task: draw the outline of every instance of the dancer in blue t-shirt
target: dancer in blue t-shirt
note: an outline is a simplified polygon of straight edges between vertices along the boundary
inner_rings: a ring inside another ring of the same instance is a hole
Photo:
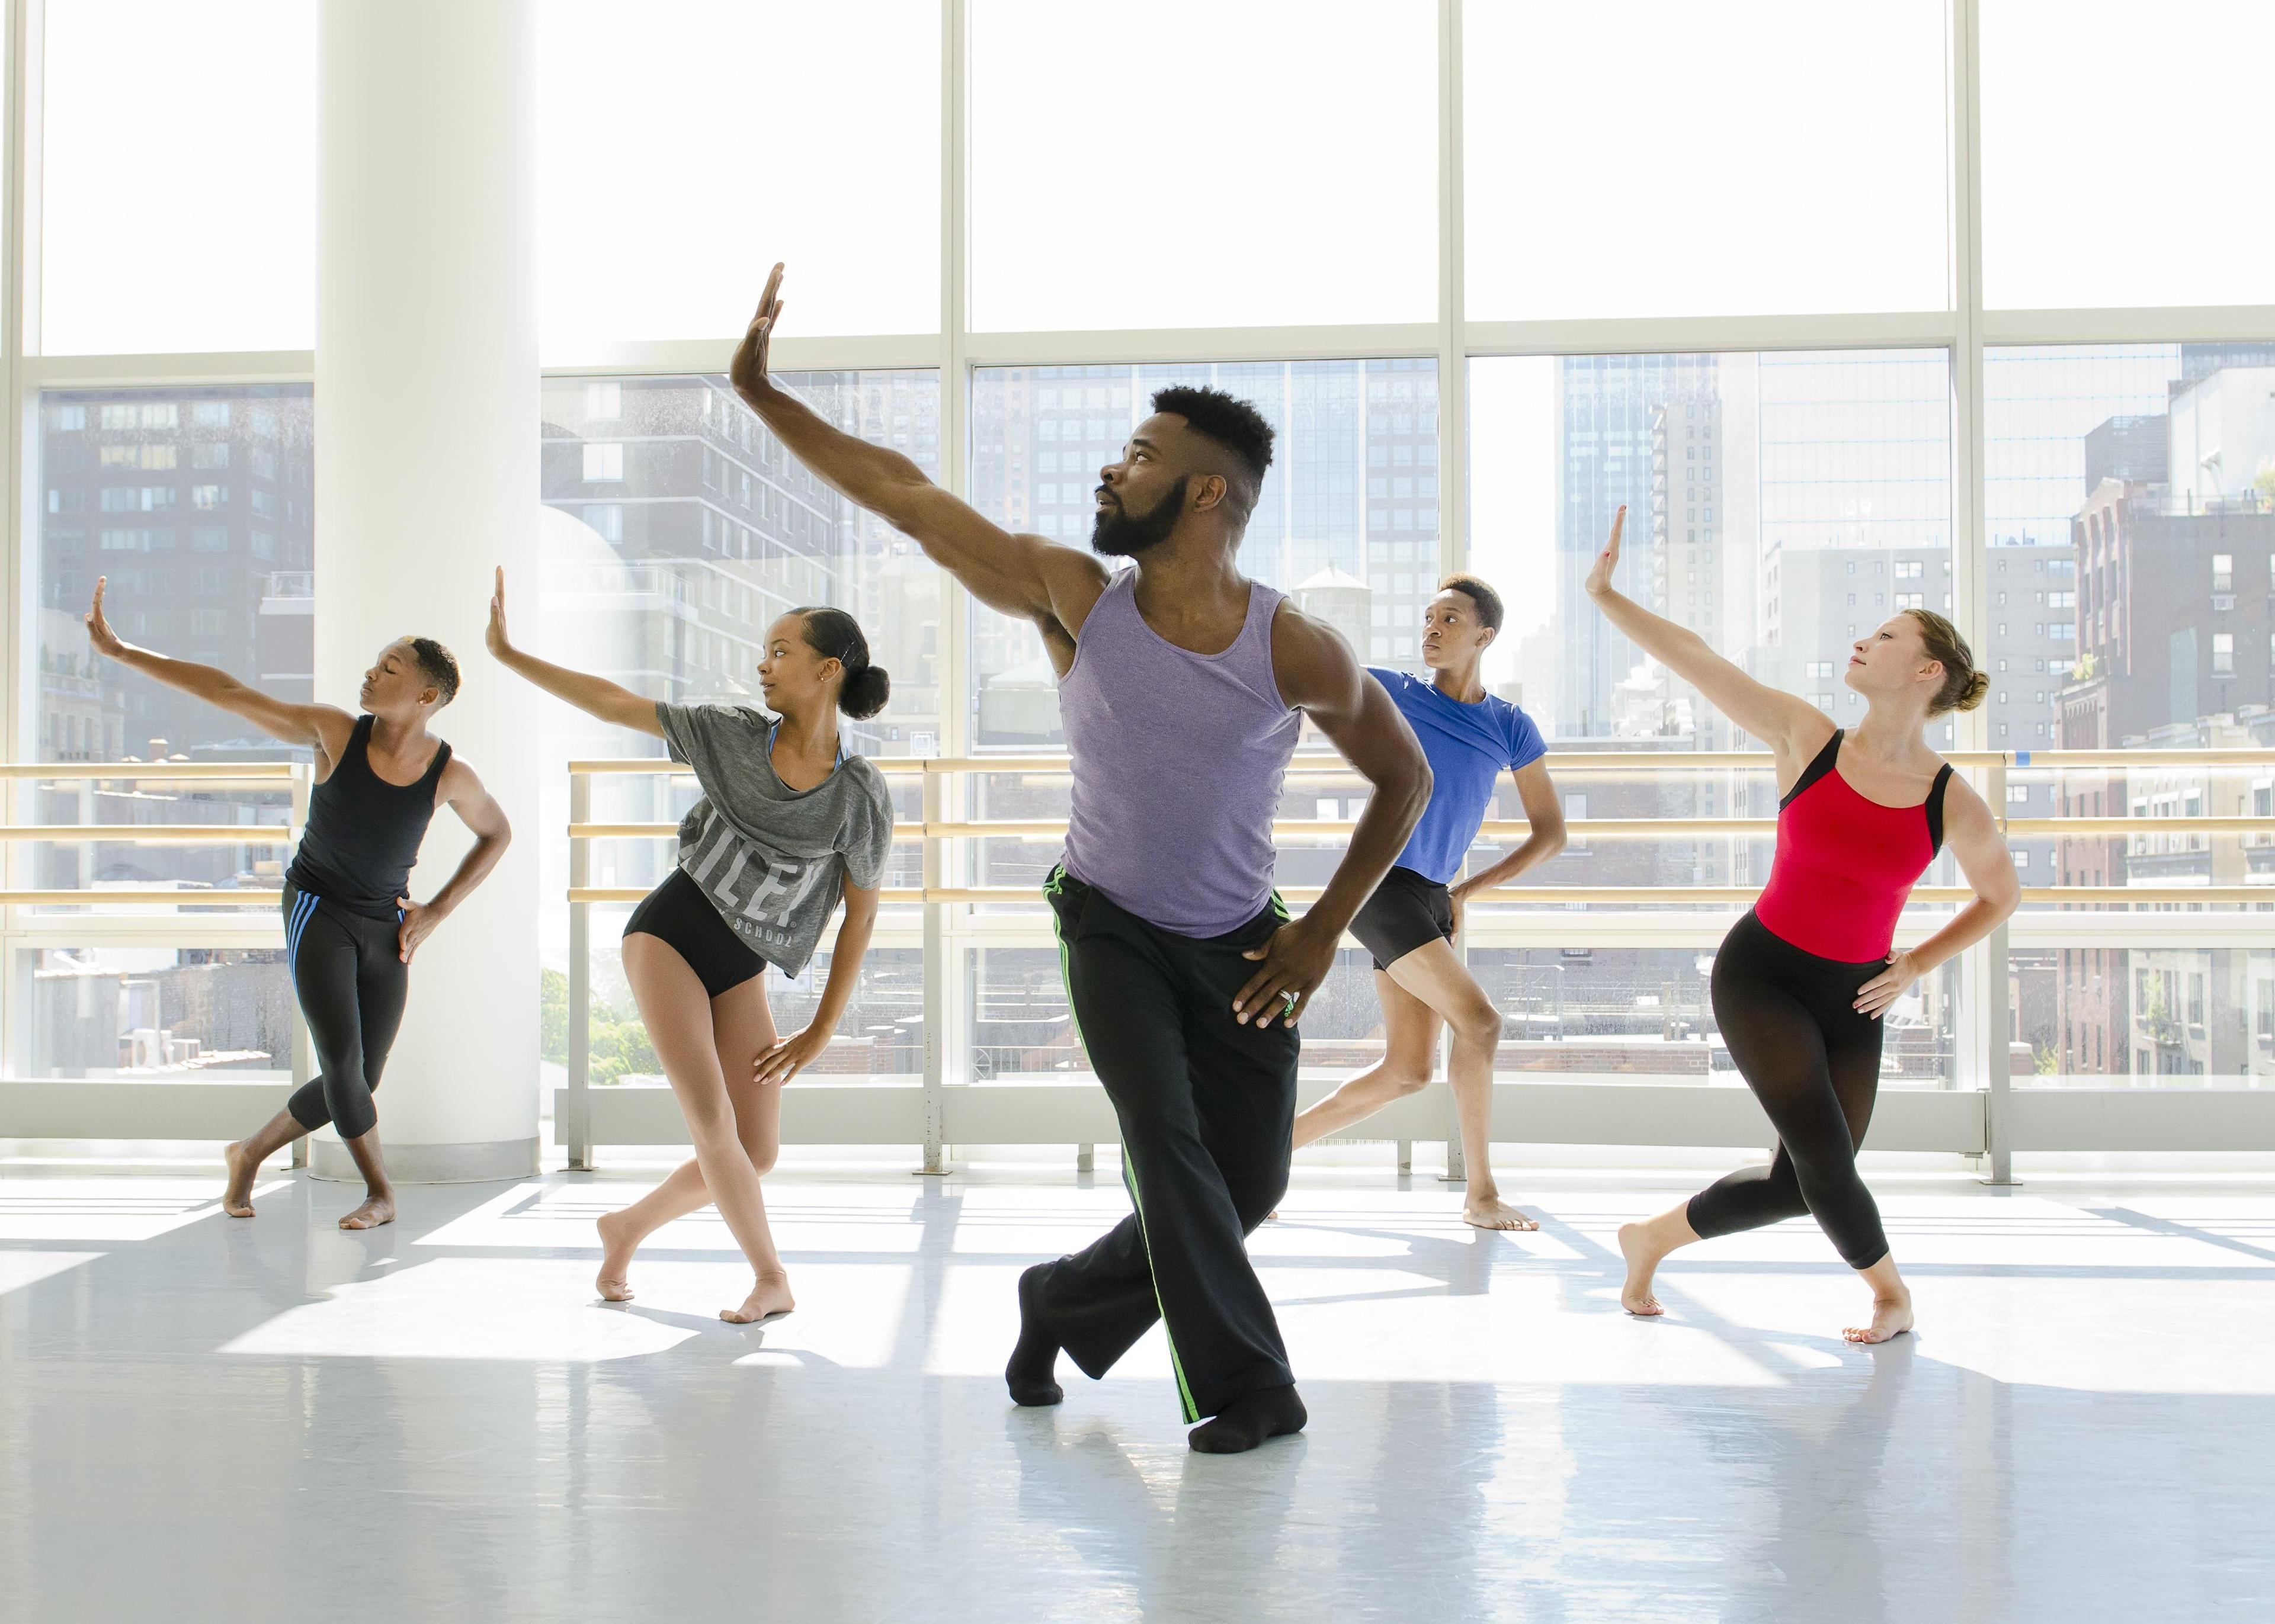
[[[1485,692],[1479,674],[1482,657],[1504,623],[1502,601],[1491,586],[1471,575],[1449,577],[1426,608],[1421,654],[1432,679],[1371,667],[1417,735],[1434,775],[1432,800],[1402,852],[1349,928],[1373,956],[1387,1039],[1384,1059],[1296,1118],[1293,1143],[1298,1147],[1350,1126],[1430,1082],[1440,1021],[1454,1034],[1449,1070],[1460,1120],[1467,1178],[1465,1221],[1490,1229],[1533,1229],[1536,1222],[1500,1199],[1490,1161],[1493,1071],[1502,1016],[1451,948],[1468,897],[1489,891],[1554,856],[1566,842],[1561,804],[1544,762],[1545,746],[1536,725],[1517,705]],[[1505,768],[1512,773],[1531,828],[1527,840],[1473,877],[1456,880],[1493,797],[1495,781]]]

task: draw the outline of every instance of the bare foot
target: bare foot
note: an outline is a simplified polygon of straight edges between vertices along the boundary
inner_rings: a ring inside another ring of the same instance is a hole
[[[241,1141],[228,1144],[224,1152],[227,1173],[227,1182],[222,1203],[224,1212],[232,1218],[250,1218],[255,1215],[251,1198],[251,1190],[259,1173],[259,1165],[246,1155],[247,1142]]]
[[[397,1212],[392,1196],[389,1194],[371,1194],[363,1204],[339,1220],[339,1227],[344,1230],[363,1230],[377,1227],[395,1221]]]
[[[1506,1204],[1496,1196],[1471,1197],[1465,1202],[1462,1213],[1463,1220],[1472,1227],[1491,1230],[1531,1231],[1538,1229],[1538,1222],[1519,1210]]]
[[[721,1318],[737,1324],[758,1323],[790,1313],[795,1306],[786,1274],[770,1274],[759,1277],[751,1294],[739,1309],[722,1311]]]
[[[1850,1343],[1871,1344],[1884,1342],[1914,1329],[1915,1318],[1911,1298],[1908,1292],[1899,1297],[1875,1297],[1873,1318],[1868,1326],[1844,1328],[1843,1338]]]
[[[1653,1317],[1665,1312],[1651,1289],[1659,1257],[1652,1255],[1649,1246],[1645,1224],[1630,1222],[1619,1227],[1618,1242],[1628,1272],[1621,1294],[1621,1303],[1625,1311],[1639,1317]]]
[[[631,1301],[634,1295],[629,1282],[629,1265],[639,1239],[630,1233],[624,1212],[604,1213],[595,1222],[604,1250],[604,1257],[595,1280],[596,1290],[606,1302],[617,1303]]]

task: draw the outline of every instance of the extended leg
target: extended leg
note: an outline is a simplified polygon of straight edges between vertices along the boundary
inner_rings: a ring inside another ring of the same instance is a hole
[[[308,1131],[293,1115],[290,1109],[282,1109],[251,1137],[227,1145],[224,1155],[228,1175],[223,1203],[223,1212],[231,1217],[251,1218],[255,1214],[250,1196],[261,1167],[271,1157]]]
[[[754,1271],[754,1288],[740,1307],[722,1311],[722,1319],[748,1324],[792,1308],[788,1279],[767,1225],[759,1175],[738,1137],[737,1115],[719,1057],[709,999],[695,972],[673,948],[658,937],[636,933],[624,939],[623,959],[650,1039],[681,1107],[706,1187]]]
[[[1805,1094],[1814,1086],[1830,1095],[1822,1031],[1808,1009],[1790,993],[1765,978],[1744,973],[1744,946],[1727,943],[1717,960],[1711,987],[1718,1025],[1748,1086],[1769,1111],[1768,1093]],[[1681,1205],[1645,1222],[1622,1225],[1617,1235],[1627,1270],[1620,1301],[1629,1312],[1647,1318],[1662,1312],[1652,1288],[1657,1266],[1669,1252],[1698,1239],[1764,1226],[1808,1211],[1782,1140],[1771,1165],[1735,1171]]]
[[[1295,1118],[1292,1144],[1298,1149],[1347,1129],[1397,1100],[1426,1087],[1432,1075],[1440,1017],[1421,997],[1405,988],[1390,972],[1376,971],[1375,980],[1384,1019],[1385,1047],[1382,1061],[1356,1075]]]
[[[734,1113],[737,1137],[754,1171],[762,1177],[773,1168],[779,1152],[781,1089],[753,1081],[755,1061],[775,1042],[775,1029],[763,991],[763,978],[752,978],[711,1001],[714,1047]],[[605,1254],[595,1285],[601,1296],[609,1301],[630,1301],[629,1266],[635,1250],[647,1236],[668,1223],[700,1209],[711,1200],[699,1159],[690,1159],[641,1199],[596,1221]]]
[[[1433,940],[1397,960],[1387,973],[1410,995],[1419,1000],[1447,1024],[1452,1035],[1449,1076],[1462,1138],[1467,1185],[1463,1215],[1469,1224],[1486,1229],[1528,1230],[1538,1228],[1537,1221],[1501,1200],[1491,1163],[1493,1066],[1502,1026],[1500,1015],[1447,941]]]

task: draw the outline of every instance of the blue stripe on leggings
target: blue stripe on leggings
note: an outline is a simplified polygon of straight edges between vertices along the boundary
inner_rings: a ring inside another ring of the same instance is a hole
[[[288,925],[288,971],[297,971],[297,951],[306,924],[321,898],[305,892],[296,903],[291,919]]]

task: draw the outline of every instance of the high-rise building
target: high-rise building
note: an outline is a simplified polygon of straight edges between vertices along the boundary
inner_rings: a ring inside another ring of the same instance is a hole
[[[43,683],[39,737],[48,759],[136,759],[213,752],[239,758],[279,748],[235,717],[103,661],[84,667],[79,683],[60,680],[86,643],[80,624],[97,577],[110,578],[110,617],[123,637],[258,681],[273,671],[293,674],[304,685],[313,667],[312,620],[300,606],[313,598],[312,397],[307,386],[281,385],[164,390],[56,392],[42,397],[39,603],[64,617],[42,641],[57,680]],[[286,697],[309,697],[287,683]]]
[[[547,528],[548,641],[581,653],[597,670],[643,693],[670,700],[752,695],[767,627],[785,610],[807,604],[842,607],[862,622],[877,658],[893,670],[895,699],[885,715],[848,725],[848,747],[870,754],[901,754],[941,735],[937,574],[911,541],[840,497],[786,453],[717,378],[684,375],[608,380],[551,379],[543,392],[542,500],[578,524]],[[786,375],[782,381],[841,427],[936,465],[939,434],[936,384],[929,373]]]
[[[1712,355],[1566,357],[1558,362],[1557,563],[1556,616],[1561,645],[1553,702],[1541,720],[1560,736],[1608,735],[1614,731],[1614,691],[1638,663],[1634,646],[1614,630],[1585,596],[1584,580],[1621,506],[1628,507],[1629,586],[1649,608],[1659,609],[1657,558],[1634,556],[1654,549],[1654,426],[1671,403],[1714,399],[1719,357]],[[1704,524],[1714,522],[1719,504],[1698,503]]]

